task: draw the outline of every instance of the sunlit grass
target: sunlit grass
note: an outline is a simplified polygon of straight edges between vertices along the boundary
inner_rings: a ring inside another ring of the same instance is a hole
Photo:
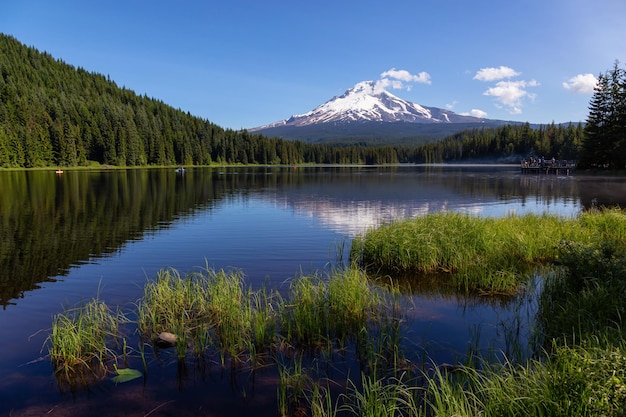
[[[499,218],[486,218],[450,212],[433,214],[394,222],[376,229],[371,230],[356,238],[351,249],[351,259],[370,272],[376,274],[406,275],[410,273],[418,275],[446,273],[459,290],[512,294],[526,281],[528,272],[538,265],[546,265],[558,260],[560,241],[594,242],[609,237],[623,242],[626,235],[626,223],[624,213],[618,210],[606,210],[599,212],[582,214],[576,218],[564,218],[556,216],[532,214]]]
[[[483,416],[487,417],[526,416],[624,416],[626,400],[626,353],[624,344],[603,349],[593,343],[585,343],[575,346],[560,346],[544,361],[533,360],[525,364],[500,363],[496,364],[484,364],[481,370],[464,366],[454,373],[439,371],[427,376],[422,401],[430,416]]]
[[[57,373],[69,374],[95,368],[106,371],[106,362],[116,355],[108,346],[112,341],[116,343],[117,332],[121,316],[111,311],[105,303],[97,299],[93,299],[83,305],[69,309],[54,316],[49,340],[50,344],[49,353]]]
[[[339,407],[340,411],[346,412],[349,415],[363,417],[384,417],[407,416],[419,416],[419,409],[414,391],[416,391],[417,387],[408,382],[404,381],[403,377],[386,379],[378,378],[373,378],[368,375],[362,374],[360,387],[349,379],[347,393],[343,395],[343,404]]]
[[[280,327],[283,337],[295,346],[312,347],[332,344],[334,340],[344,344],[346,339],[357,334],[362,329],[366,328],[388,313],[390,293],[373,285],[363,271],[353,268],[339,270],[327,277],[313,275],[298,277],[291,282],[288,294],[279,307]]]
[[[238,271],[215,270],[208,268],[202,273],[195,273],[182,277],[176,270],[168,269],[159,271],[156,280],[146,283],[144,290],[144,297],[138,302],[138,328],[143,337],[156,339],[160,332],[172,332],[177,338],[176,346],[180,358],[185,358],[189,345],[196,354],[202,354],[209,346],[216,346],[224,359],[226,354],[236,357],[250,346],[252,335],[252,325],[257,324],[255,331],[257,342],[268,343],[269,336],[262,333],[267,330],[268,325],[262,326],[263,321],[270,320],[265,292],[254,295],[244,287],[243,275]]]

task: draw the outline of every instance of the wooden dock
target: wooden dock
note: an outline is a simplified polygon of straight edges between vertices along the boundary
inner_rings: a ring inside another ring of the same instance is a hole
[[[571,175],[575,171],[576,165],[576,161],[550,161],[529,163],[528,161],[521,161],[521,172],[524,174],[532,174],[555,175]]]

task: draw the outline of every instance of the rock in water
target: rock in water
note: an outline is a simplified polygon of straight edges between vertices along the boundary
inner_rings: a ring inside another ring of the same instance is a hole
[[[177,337],[175,334],[168,332],[162,332],[158,334],[156,341],[157,344],[162,347],[171,347],[175,346],[177,341]]]

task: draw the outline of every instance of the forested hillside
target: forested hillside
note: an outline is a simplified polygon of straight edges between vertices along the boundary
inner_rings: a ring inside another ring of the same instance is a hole
[[[566,126],[552,124],[533,129],[528,124],[523,125],[507,125],[496,128],[466,130],[450,136],[441,141],[425,144],[406,157],[428,163],[439,162],[456,162],[468,160],[479,161],[501,161],[515,162],[530,156],[571,160],[577,160],[584,135],[584,130],[581,124],[570,124]]]
[[[139,95],[128,89],[119,87],[108,77],[77,68],[36,49],[22,44],[12,37],[0,33],[0,167],[87,166],[101,164],[122,166],[238,164],[385,164],[401,162],[413,163],[459,161],[467,159],[496,160],[504,158],[519,159],[531,154],[562,159],[576,159],[583,131],[580,126],[549,126],[533,129],[528,125],[466,130],[440,141],[425,144],[417,139],[413,142],[408,138],[403,146],[382,146],[308,144],[223,128],[209,121],[167,105],[157,99]]]
[[[395,162],[393,149],[377,149],[335,148],[328,146],[314,146],[225,129],[211,122],[176,109],[156,99],[138,95],[128,89],[119,87],[105,76],[74,67],[34,48],[25,46],[13,37],[0,34],[0,167],[74,166],[87,165],[93,162],[121,166],[191,164],[253,164],[344,163],[352,162],[385,163]]]

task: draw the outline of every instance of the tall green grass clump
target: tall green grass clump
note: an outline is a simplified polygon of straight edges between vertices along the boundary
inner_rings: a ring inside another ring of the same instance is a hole
[[[459,213],[445,212],[395,222],[367,232],[354,240],[350,255],[352,261],[376,274],[406,275],[411,274],[446,274],[450,276],[458,289],[496,293],[513,293],[525,279],[525,274],[532,266],[553,260],[556,255],[556,244],[563,235],[568,235],[573,220],[545,215],[510,216],[503,218],[483,218]]]
[[[626,330],[626,215],[617,211],[607,211],[581,216],[578,240],[564,240],[560,242],[558,260],[561,270],[545,277],[543,290],[540,296],[536,324],[536,334],[537,344],[541,345],[554,339],[559,340],[561,344],[596,336],[603,340],[610,338],[618,342],[623,341]]]
[[[187,345],[191,343],[195,335],[201,334],[209,316],[208,302],[208,290],[206,281],[195,275],[183,277],[174,269],[163,269],[158,272],[155,280],[148,282],[144,285],[144,297],[139,301],[137,311],[139,333],[144,337],[155,341],[162,332],[175,334],[178,353],[181,358],[186,355]]]
[[[404,374],[399,378],[391,378],[387,379],[379,378],[373,378],[368,375],[362,374],[360,387],[356,385],[353,381],[348,380],[348,388],[347,393],[342,395],[343,402],[339,408],[339,410],[353,416],[364,417],[384,417],[407,416],[420,416],[420,409],[416,401],[416,386],[404,380]]]
[[[116,340],[121,317],[118,313],[113,313],[103,301],[93,299],[83,305],[69,309],[53,317],[51,333],[48,338],[50,343],[49,354],[57,372],[69,375],[73,373],[97,369],[106,372],[108,361],[115,357],[114,351],[107,347],[107,343]]]
[[[426,382],[422,401],[428,416],[475,416],[496,417],[519,416],[552,416],[557,417],[580,416],[626,416],[626,351],[623,345],[603,348],[586,343],[578,346],[558,346],[553,353],[543,361],[533,360],[524,365],[502,364],[484,364],[481,370],[468,367],[459,368],[454,374],[440,371],[425,376]]]
[[[271,299],[274,295],[265,289],[255,292],[245,287],[242,272],[218,270],[207,268],[204,272],[189,274],[183,277],[176,270],[168,269],[159,271],[154,281],[146,283],[143,297],[138,304],[138,330],[143,336],[155,340],[161,332],[173,333],[176,337],[176,345],[180,359],[186,356],[189,346],[197,356],[203,353],[212,346],[218,349],[224,361],[226,354],[234,358],[248,350],[256,352],[267,348],[271,342],[275,326],[274,308]]]
[[[243,274],[239,271],[226,272],[222,270],[218,271],[207,269],[208,300],[209,318],[223,359],[226,352],[232,357],[236,357],[251,345],[251,336],[253,311],[251,301],[250,291],[244,288]]]
[[[312,347],[326,345],[335,341],[345,342],[350,335],[355,335],[384,312],[385,299],[382,291],[370,284],[364,272],[356,268],[334,271],[328,278],[317,275],[301,276],[291,282],[288,295],[284,298],[279,308],[280,328],[285,338],[295,345]]]
[[[626,216],[621,210],[601,210],[581,214],[558,236],[552,271],[544,275],[542,292],[539,297],[534,333],[534,349],[536,358],[525,363],[483,364],[480,369],[465,367],[452,374],[437,372],[433,375],[426,375],[427,385],[424,401],[432,416],[456,415],[509,416],[534,415],[559,416],[626,416],[626,326],[623,318],[626,312]]]

